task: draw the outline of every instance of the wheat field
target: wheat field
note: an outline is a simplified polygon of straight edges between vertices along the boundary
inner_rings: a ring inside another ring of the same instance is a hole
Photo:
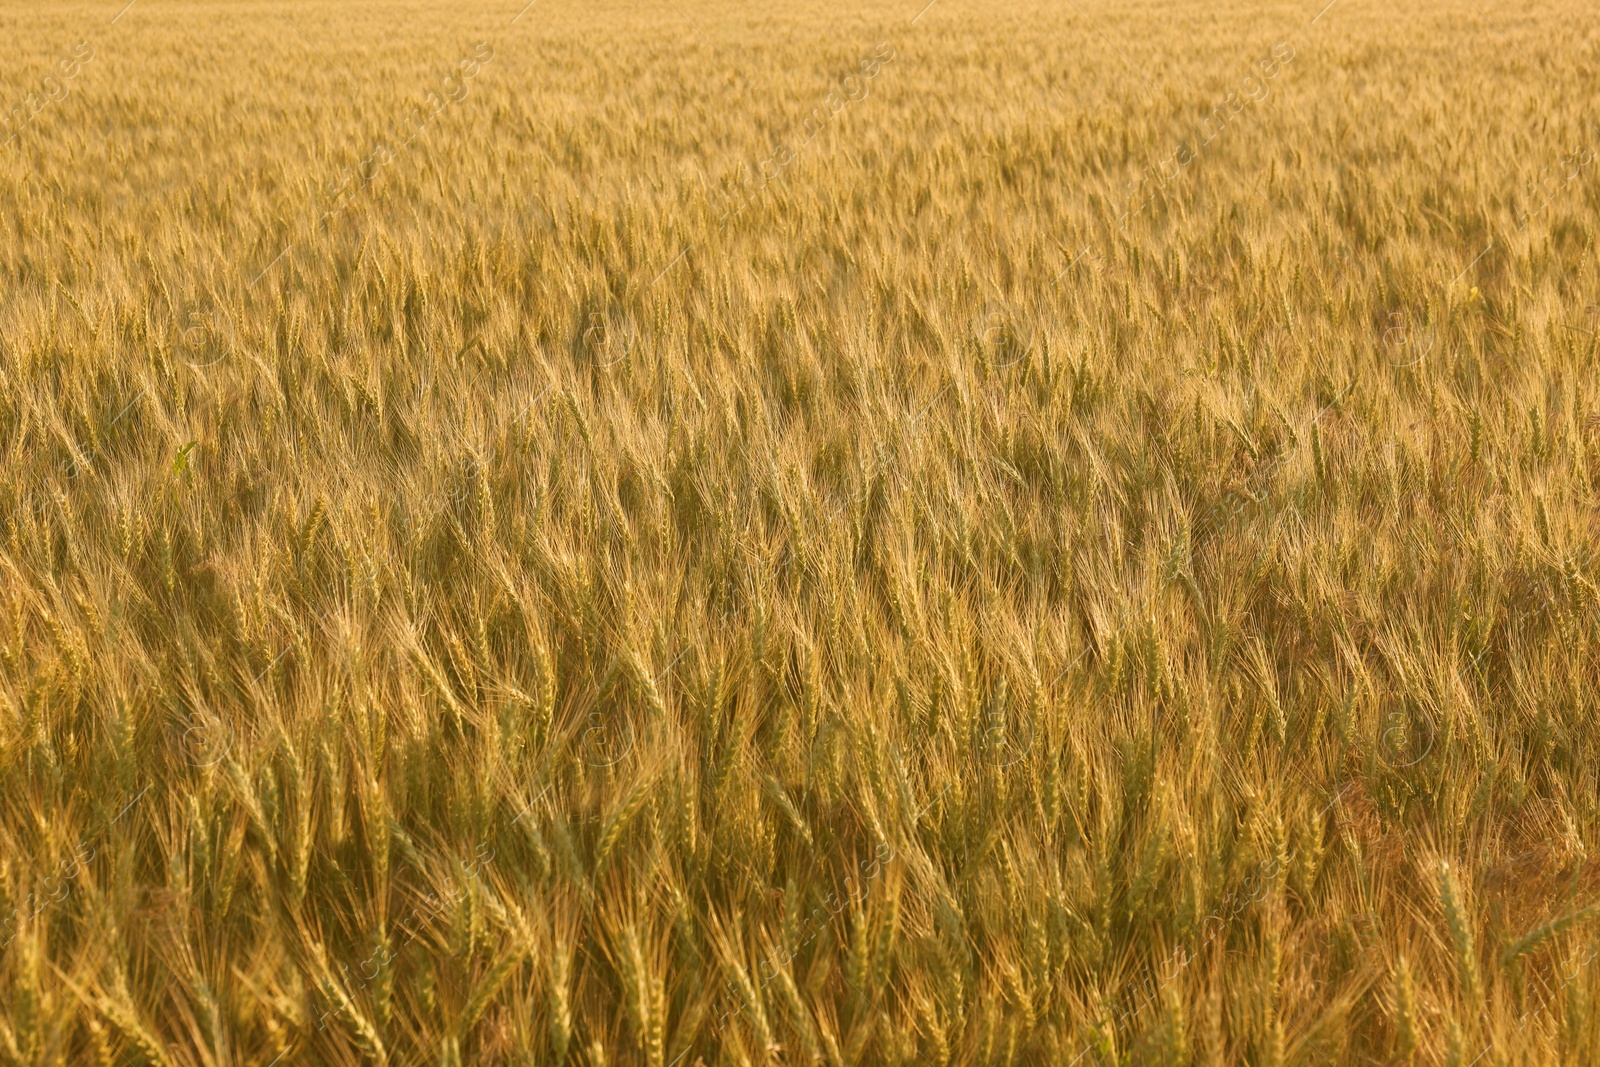
[[[125,0],[0,2],[0,1063],[35,1065],[764,1065],[1595,1064],[1600,1057],[1600,563],[1599,23],[1584,0],[865,1]]]

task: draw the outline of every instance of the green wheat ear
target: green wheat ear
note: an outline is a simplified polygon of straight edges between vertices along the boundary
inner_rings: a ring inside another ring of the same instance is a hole
[[[184,474],[189,468],[190,461],[189,457],[191,452],[198,444],[198,440],[191,440],[177,449],[172,462],[172,472],[174,476]]]
[[[1417,1000],[1411,972],[1406,956],[1402,953],[1397,957],[1392,976],[1392,993],[1395,1021],[1395,1055],[1402,1062],[1408,1062],[1419,1047],[1419,1035],[1417,1018]]]
[[[1440,861],[1437,876],[1438,896],[1450,937],[1461,993],[1470,1009],[1478,1003],[1481,995],[1481,985],[1474,933],[1455,871],[1449,861]]]

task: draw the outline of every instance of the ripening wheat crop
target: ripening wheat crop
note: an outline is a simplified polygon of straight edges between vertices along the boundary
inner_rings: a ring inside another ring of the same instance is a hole
[[[43,1065],[779,1065],[1582,1064],[1600,1061],[1600,497],[1600,29],[1586,0],[1221,0],[865,0],[535,0],[103,0],[0,4],[0,1063]]]

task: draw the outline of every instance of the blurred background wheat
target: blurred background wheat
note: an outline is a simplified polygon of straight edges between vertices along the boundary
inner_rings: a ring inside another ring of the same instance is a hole
[[[1579,0],[1168,4],[1116,0],[737,3],[120,0],[0,7],[0,446],[0,1061],[21,1064],[1431,1064],[1600,1063],[1596,840],[1600,276],[1595,257],[1600,28]]]

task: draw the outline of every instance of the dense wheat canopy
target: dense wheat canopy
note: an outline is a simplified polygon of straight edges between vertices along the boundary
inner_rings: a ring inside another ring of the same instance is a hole
[[[1600,779],[1600,283],[1600,26],[1584,0],[1334,0],[902,2],[154,0],[0,4],[0,993],[0,1061],[19,1064],[308,1065],[1578,1064],[1600,1062]]]

